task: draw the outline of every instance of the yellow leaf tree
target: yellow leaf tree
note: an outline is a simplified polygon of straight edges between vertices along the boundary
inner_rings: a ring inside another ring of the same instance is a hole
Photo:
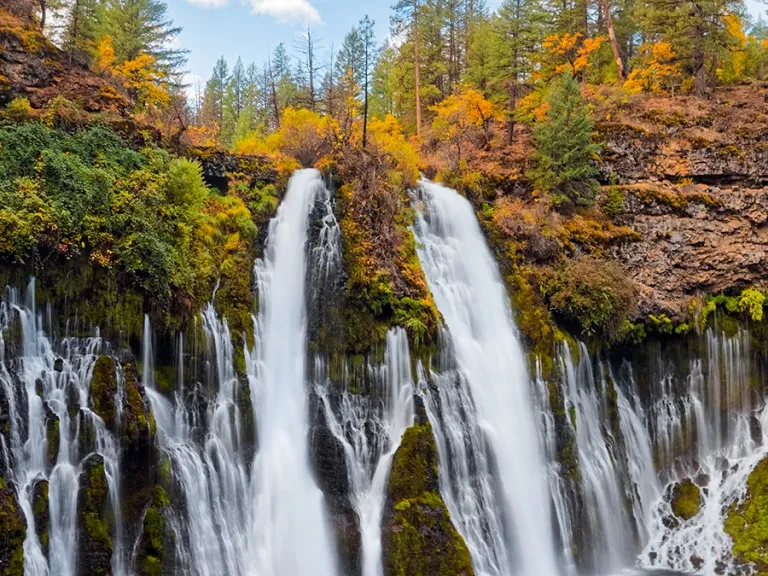
[[[628,91],[637,93],[642,91],[653,92],[663,92],[671,89],[680,76],[680,71],[674,62],[675,56],[670,42],[657,42],[642,44],[639,49],[639,61],[637,65],[632,71],[624,85]]]
[[[548,80],[553,77],[559,76],[566,71],[570,71],[572,76],[577,79],[582,77],[583,73],[590,65],[590,57],[598,50],[605,40],[604,36],[586,37],[579,32],[575,33],[565,33],[561,35],[556,34],[547,37],[543,43],[543,47],[547,50],[546,59],[542,67],[544,80]]]
[[[465,88],[461,91],[453,94],[430,109],[436,114],[432,124],[432,130],[437,139],[451,145],[456,153],[452,163],[456,166],[462,161],[464,153],[468,147],[477,146],[486,147],[490,144],[491,134],[491,128],[494,120],[498,119],[499,115],[493,104],[484,97],[478,90],[471,88]]]

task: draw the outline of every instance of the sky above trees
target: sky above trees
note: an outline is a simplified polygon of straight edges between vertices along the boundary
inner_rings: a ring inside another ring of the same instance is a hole
[[[190,50],[188,66],[191,78],[207,79],[219,57],[224,56],[226,60],[233,62],[240,56],[246,61],[265,61],[269,53],[282,41],[289,50],[309,20],[322,40],[320,53],[325,54],[333,44],[336,50],[340,47],[346,33],[367,14],[374,21],[376,38],[381,41],[389,35],[391,7],[395,0],[288,0],[168,0],[169,13],[175,24],[184,27],[178,39],[180,46]],[[491,0],[487,3],[490,8],[496,8],[502,0]]]

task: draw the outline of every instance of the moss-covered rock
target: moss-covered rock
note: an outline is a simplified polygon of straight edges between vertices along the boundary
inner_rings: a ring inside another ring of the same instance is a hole
[[[437,449],[431,426],[427,418],[422,403],[418,402],[417,423],[406,431],[392,461],[383,526],[384,572],[386,576],[474,576],[470,555],[465,542],[453,525],[447,508],[439,493],[439,475],[437,461]]]
[[[671,504],[673,513],[679,518],[683,520],[689,520],[697,515],[701,508],[701,489],[689,479],[685,479],[673,487]]]
[[[120,426],[121,434],[121,442],[123,447],[143,451],[151,445],[156,432],[156,426],[153,414],[144,400],[144,389],[138,380],[135,368],[132,364],[124,363],[123,368],[125,381],[124,386],[125,399]]]
[[[23,567],[24,557],[23,544],[26,537],[26,527],[23,512],[18,502],[14,488],[8,484],[0,477],[0,576],[21,576],[25,573]]]
[[[115,400],[117,392],[117,379],[115,363],[112,358],[105,356],[100,356],[95,363],[91,384],[91,395],[94,411],[105,423],[109,429],[114,429],[116,424],[116,413]]]
[[[729,509],[724,528],[733,541],[732,553],[738,561],[753,563],[757,569],[759,575],[768,574],[768,458],[762,460],[749,476],[747,482],[747,492],[743,501],[734,505]]]
[[[82,466],[80,477],[80,491],[78,495],[78,565],[81,573],[97,576],[111,576],[111,563],[113,548],[110,535],[109,506],[109,491],[104,466],[104,459],[99,455],[93,454],[86,459]]]
[[[49,483],[45,480],[40,480],[34,485],[32,504],[36,531],[41,547],[43,553],[47,558],[49,549],[50,537],[49,531],[50,525],[49,496]]]
[[[166,534],[163,511],[170,503],[164,489],[159,484],[154,490],[151,504],[144,516],[140,548],[137,567],[139,576],[161,576],[163,572],[163,564],[165,556],[165,543],[170,534]]]
[[[58,416],[54,414],[46,404],[46,437],[47,443],[48,461],[52,467],[57,462],[60,443],[60,421]]]

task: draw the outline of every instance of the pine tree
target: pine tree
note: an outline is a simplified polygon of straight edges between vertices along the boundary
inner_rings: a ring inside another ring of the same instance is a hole
[[[592,140],[593,122],[588,114],[579,85],[570,74],[566,73],[551,88],[546,100],[549,106],[546,119],[536,124],[533,131],[535,151],[532,168],[528,173],[539,191],[549,193],[555,204],[564,205],[593,206],[598,184],[596,178],[597,170],[593,164],[593,158],[599,151],[601,147]]]
[[[507,142],[511,143],[514,139],[515,111],[522,92],[522,85],[530,78],[535,66],[534,60],[540,49],[541,43],[545,36],[545,14],[539,0],[505,0],[498,12],[498,16],[495,21],[497,69],[494,80],[497,85],[505,85],[508,105],[507,110],[508,125],[507,130]]]
[[[347,73],[351,73],[352,78],[357,86],[362,87],[364,80],[364,53],[365,47],[363,38],[359,27],[353,27],[345,36],[341,48],[336,56],[335,71],[336,77],[340,79],[344,77]]]
[[[211,77],[206,84],[203,97],[202,112],[203,124],[212,128],[215,127],[221,130],[223,125],[225,91],[229,78],[228,64],[223,56],[217,61]]]
[[[167,4],[162,0],[105,0],[105,6],[101,34],[111,36],[116,56],[118,62],[136,59],[142,53],[147,53],[155,58],[159,67],[170,75],[180,74],[186,60],[187,51],[171,48],[173,40],[181,33],[181,28],[174,25],[167,15]]]
[[[227,79],[222,98],[221,131],[221,141],[226,145],[231,144],[235,132],[235,128],[244,109],[247,87],[247,78],[242,61],[239,57],[231,73],[231,76]]]
[[[420,40],[419,29],[422,6],[422,0],[400,0],[393,6],[394,14],[390,19],[394,37],[404,33],[408,34],[413,51],[413,64],[415,84],[415,103],[417,136],[421,135],[422,128],[421,89],[421,70],[419,48],[420,50]]]
[[[369,103],[370,83],[375,63],[375,54],[376,50],[374,30],[373,31],[374,22],[366,15],[359,23],[360,36],[363,44],[363,84],[362,84],[364,103],[363,108],[363,148],[367,147],[367,132],[369,108]]]
[[[99,24],[99,5],[98,0],[67,0],[58,5],[57,22],[54,30],[61,46],[66,53],[70,64],[76,60],[84,64],[89,64],[96,46]]]

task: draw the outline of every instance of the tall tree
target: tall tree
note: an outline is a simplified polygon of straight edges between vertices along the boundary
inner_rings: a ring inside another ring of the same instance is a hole
[[[63,48],[67,53],[70,64],[76,59],[83,61],[90,62],[90,58],[94,50],[98,32],[98,21],[99,5],[97,0],[69,0],[61,6],[63,12],[60,22],[60,41]]]
[[[228,65],[223,55],[216,63],[211,78],[207,81],[203,99],[202,112],[205,125],[214,126],[221,130],[223,125],[224,115],[224,101],[226,88],[229,78],[229,72]]]
[[[505,0],[498,12],[498,16],[495,21],[496,25],[499,71],[506,80],[507,98],[508,103],[507,110],[508,125],[507,130],[507,142],[511,143],[514,139],[515,111],[518,102],[521,97],[522,84],[530,77],[534,70],[534,57],[540,49],[540,46],[545,34],[545,16],[539,0]]]
[[[227,80],[222,98],[222,107],[221,138],[222,142],[228,145],[231,144],[237,124],[245,106],[245,101],[247,89],[247,78],[242,61],[239,57],[230,75]]]
[[[173,48],[173,42],[181,31],[181,27],[175,26],[167,14],[167,4],[162,0],[104,0],[105,6],[101,33],[112,37],[117,62],[136,59],[141,53],[146,53],[154,57],[161,68],[170,75],[180,74],[185,63],[187,51]]]
[[[318,99],[316,85],[316,77],[318,72],[317,55],[318,46],[321,41],[314,32],[308,23],[306,30],[298,40],[296,46],[301,58],[301,62],[300,66],[303,79],[306,104],[310,110],[315,111]]]
[[[375,55],[376,50],[374,28],[374,22],[366,15],[359,23],[360,36],[363,44],[363,95],[364,99],[363,112],[363,148],[367,147],[367,127],[368,125],[370,82],[376,60]]]
[[[415,99],[417,134],[420,138],[422,132],[421,85],[421,74],[419,48],[419,34],[420,14],[422,7],[423,0],[399,0],[393,7],[394,13],[391,19],[391,24],[395,37],[404,33],[410,36],[410,39],[413,45],[413,60],[415,80]]]
[[[355,26],[346,34],[341,47],[336,57],[336,76],[340,79],[348,73],[351,73],[352,78],[358,87],[361,87],[363,83],[364,59],[365,57],[364,52],[365,48],[363,39],[360,28]]]

